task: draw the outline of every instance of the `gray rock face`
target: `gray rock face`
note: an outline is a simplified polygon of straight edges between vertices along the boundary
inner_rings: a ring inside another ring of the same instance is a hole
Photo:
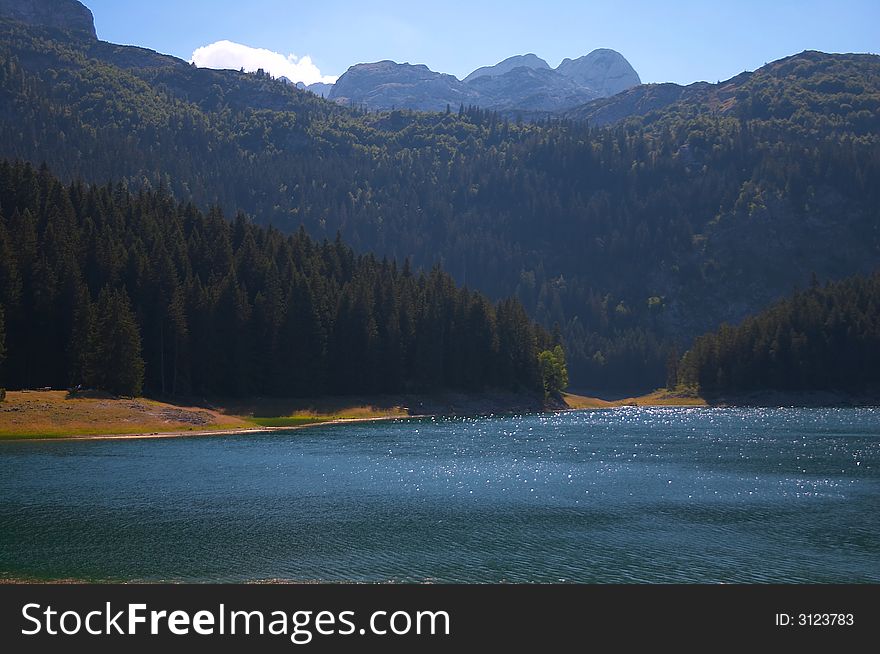
[[[550,112],[577,106],[599,97],[597,93],[563,76],[551,69],[537,69],[520,67],[498,76],[480,76],[467,84],[479,97],[477,104],[484,108],[501,111]]]
[[[613,50],[605,49],[598,49],[585,56],[574,60],[566,59],[556,69],[559,73],[582,85],[593,89],[599,97],[607,97],[641,84],[640,77],[625,58],[619,53]]]
[[[92,14],[90,10],[77,0],[0,0],[0,18],[9,19],[35,26],[62,29],[96,39],[97,37]]]
[[[544,60],[531,53],[523,55],[518,55],[508,58],[493,66],[488,66],[479,68],[468,75],[463,81],[467,83],[480,77],[487,76],[492,77],[501,76],[515,69],[523,67],[530,69],[550,69],[549,64]]]
[[[325,83],[315,83],[307,85],[302,82],[297,82],[295,85],[297,89],[310,91],[316,95],[326,97],[328,97],[334,85]],[[289,83],[293,83],[286,77],[282,76],[280,79]]]
[[[448,106],[456,108],[463,104],[506,112],[557,112],[573,108],[640,84],[639,77],[622,55],[610,50],[599,50],[574,61],[568,59],[554,71],[546,62],[532,54],[511,57],[493,66],[478,69],[461,81],[454,76],[435,72],[422,65],[400,64],[390,61],[355,65],[342,75],[326,97],[342,104],[366,107],[370,109],[383,110],[394,108],[424,111],[443,111]]]
[[[461,103],[468,104],[473,102],[476,96],[463,83],[453,76],[432,71],[423,65],[400,64],[387,60],[378,62],[353,66],[341,76],[330,92],[329,98],[343,105],[363,106],[373,109],[405,108],[423,111],[443,111],[448,105],[457,108]]]
[[[334,86],[334,84],[320,83],[314,83],[307,86],[306,85],[306,89],[319,96],[328,97]]]

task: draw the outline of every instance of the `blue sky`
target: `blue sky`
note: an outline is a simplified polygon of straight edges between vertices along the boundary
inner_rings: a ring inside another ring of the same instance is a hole
[[[387,59],[427,64],[430,68],[462,77],[479,66],[495,63],[513,54],[534,52],[555,66],[565,57],[578,57],[600,46],[618,50],[630,61],[645,82],[719,81],[773,60],[808,49],[832,52],[880,52],[880,0],[772,0],[653,2],[621,0],[610,2],[538,0],[411,2],[372,0],[366,2],[257,0],[152,0],[138,3],[115,0],[83,0],[94,12],[99,38],[113,42],[140,45],[189,60],[196,49],[223,40],[298,58],[286,60],[305,76],[338,76],[354,63]],[[219,47],[211,51],[222,62],[270,55]]]

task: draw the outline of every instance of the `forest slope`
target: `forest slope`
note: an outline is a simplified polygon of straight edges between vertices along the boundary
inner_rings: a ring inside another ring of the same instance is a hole
[[[516,299],[493,303],[479,293],[460,288],[438,268],[415,274],[408,265],[354,254],[341,240],[315,242],[301,230],[293,236],[252,224],[241,213],[231,222],[215,209],[206,214],[160,190],[131,193],[122,186],[63,185],[44,168],[37,170],[26,164],[0,164],[0,386],[11,388],[94,388],[121,395],[225,397],[282,396],[314,397],[324,394],[426,392],[453,389],[468,391],[499,388],[540,393],[544,386],[538,353],[552,345],[546,332],[532,323]]]
[[[333,239],[337,231],[357,251],[410,259],[417,268],[440,263],[456,280],[496,298],[516,293],[530,314],[550,329],[557,325],[568,350],[572,384],[579,389],[655,388],[666,379],[666,364],[696,336],[726,321],[737,321],[809,282],[813,272],[825,280],[873,270],[880,258],[880,56],[803,53],[742,76],[689,103],[674,103],[651,115],[599,129],[573,120],[520,125],[474,107],[433,114],[396,112],[363,114],[346,110],[265,75],[203,70],[156,53],[7,21],[0,24],[0,155],[47,163],[62,179],[117,180],[134,188],[164,188],[202,208],[215,203],[231,215],[239,209],[290,234],[302,225],[312,237]]]

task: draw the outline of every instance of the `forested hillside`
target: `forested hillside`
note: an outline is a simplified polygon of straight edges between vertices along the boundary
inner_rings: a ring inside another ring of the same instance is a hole
[[[679,381],[682,385],[696,387],[708,395],[768,390],[839,390],[862,392],[880,387],[880,273],[865,277],[861,276],[822,286],[815,283],[808,290],[800,292],[736,326],[724,325],[717,331],[698,338],[693,347],[683,358],[679,370]]]
[[[873,270],[880,259],[880,56],[805,53],[732,81],[709,102],[678,103],[655,115],[599,129],[575,120],[521,125],[472,107],[435,114],[351,112],[262,74],[202,70],[152,52],[6,22],[0,26],[0,155],[48,164],[64,180],[119,181],[131,188],[165,189],[203,209],[215,203],[231,215],[240,210],[289,234],[303,226],[312,237],[333,239],[337,231],[357,252],[373,252],[427,268],[438,262],[458,281],[496,298],[517,294],[531,316],[551,330],[557,325],[566,345],[573,386],[594,389],[652,387],[664,383],[668,358],[688,347],[693,337],[727,321],[737,321],[808,282],[812,273],[828,279]]]
[[[636,117],[644,124],[660,122],[671,116],[681,119],[704,113],[732,116],[749,121],[774,121],[776,126],[792,129],[802,136],[837,133],[875,134],[880,126],[880,117],[876,112],[878,100],[878,56],[865,54],[831,55],[814,51],[805,52],[768,64],[756,71],[743,73],[729,80],[715,84],[700,82],[685,86],[670,83],[641,85],[616,95],[591,102],[565,113],[567,118],[588,121],[593,124],[607,124]]]
[[[128,192],[123,186],[62,185],[45,169],[37,170],[26,164],[0,164],[0,386],[20,388],[84,386],[125,394],[244,396],[296,396],[498,388],[534,392],[542,390],[540,351],[553,345],[546,331],[534,326],[517,300],[506,300],[494,305],[481,295],[459,287],[440,269],[415,275],[408,265],[357,255],[339,241],[317,243],[301,231],[288,237],[275,229],[256,226],[240,214],[230,222],[216,209],[203,214],[190,203],[178,203],[165,191]]]

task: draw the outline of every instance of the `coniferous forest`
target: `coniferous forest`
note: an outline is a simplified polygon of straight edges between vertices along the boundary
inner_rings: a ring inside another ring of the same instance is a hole
[[[736,326],[723,325],[718,331],[700,337],[682,359],[678,372],[678,383],[695,388],[708,395],[769,390],[840,390],[863,392],[880,386],[880,272],[869,277],[857,277],[821,286],[817,283]]]
[[[736,323],[805,285],[813,272],[827,280],[875,270],[880,258],[880,56],[804,52],[715,85],[698,85],[689,99],[603,127],[559,116],[528,123],[470,106],[433,114],[400,111],[372,113],[340,107],[266,74],[208,70],[145,49],[115,45],[57,30],[0,22],[0,157],[47,165],[63,182],[120,183],[136,197],[172,197],[204,211],[216,205],[229,217],[243,210],[254,222],[290,234],[333,242],[338,232],[349,247],[427,270],[439,264],[458,284],[479,290],[492,300],[516,296],[528,315],[563,342],[572,386],[581,390],[651,389],[665,384],[669,365],[700,335],[725,322]],[[256,287],[252,276],[237,270],[236,285],[197,276],[242,322],[273,325],[218,355],[217,366],[228,359],[257,362],[277,319],[273,291]],[[147,389],[176,389],[171,317],[142,325]],[[206,318],[198,292],[186,287],[188,334]],[[7,346],[8,365],[24,384],[27,364]],[[177,370],[177,383],[200,389],[199,374]],[[236,261],[241,245],[236,239],[247,219],[236,219],[231,243]],[[137,320],[145,319],[143,299],[127,298]],[[240,393],[266,377],[250,373],[242,378]],[[6,329],[14,335],[16,317],[6,308]],[[101,302],[101,289],[90,282],[90,302]],[[107,296],[107,306],[124,307],[126,300]],[[414,382],[412,369],[390,377]],[[211,372],[208,384],[232,384]],[[319,339],[334,342],[323,321]],[[271,228],[260,238],[285,240]],[[198,348],[186,352],[194,371]],[[363,311],[354,298],[346,311]]]
[[[451,277],[438,269],[416,274],[408,265],[357,255],[339,240],[317,243],[301,231],[288,236],[275,229],[256,226],[241,214],[230,222],[217,208],[203,214],[190,203],[179,204],[164,190],[131,192],[120,186],[63,185],[44,168],[38,170],[26,164],[1,163],[0,168],[0,350],[6,387],[19,388],[84,386],[129,395],[292,396],[499,388],[539,393],[543,383],[539,351],[552,345],[549,334],[532,323],[516,299],[492,303],[480,294],[456,286]]]

